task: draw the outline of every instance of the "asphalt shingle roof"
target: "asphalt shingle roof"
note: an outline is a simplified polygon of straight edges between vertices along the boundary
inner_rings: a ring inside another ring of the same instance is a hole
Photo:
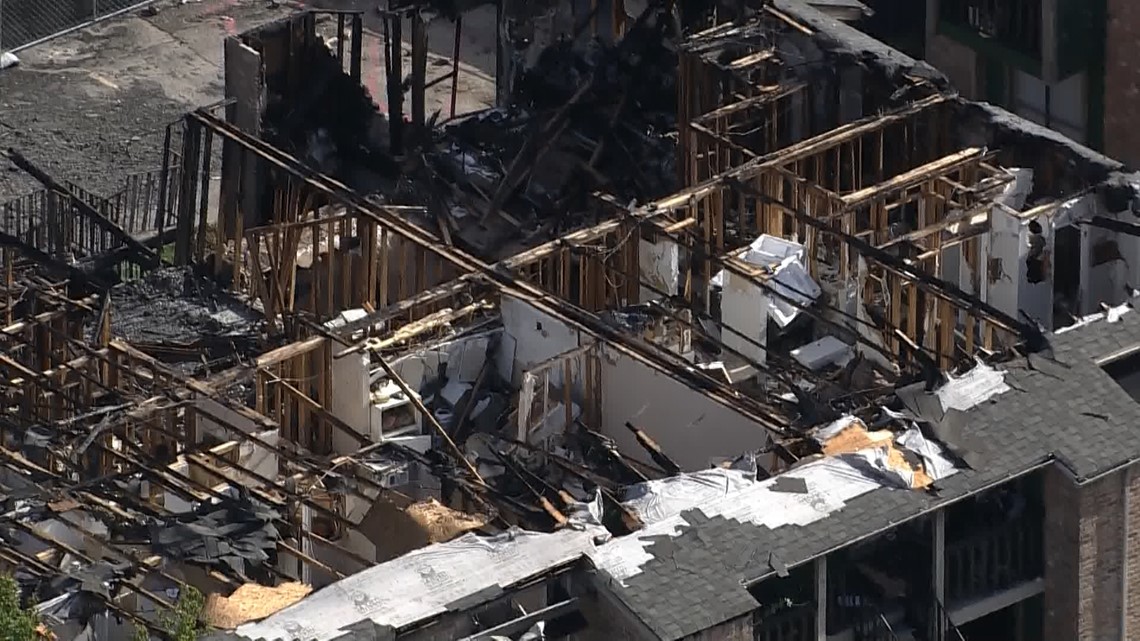
[[[623,585],[614,582],[608,587],[661,639],[673,641],[751,612],[757,605],[745,586],[774,573],[774,566],[794,566],[855,542],[913,517],[1052,462],[1065,466],[1080,482],[1140,458],[1140,406],[1095,362],[1140,344],[1140,312],[1129,312],[1117,322],[1100,321],[1050,338],[1052,355],[1035,355],[999,366],[1012,389],[965,413],[953,445],[967,449],[972,467],[941,481],[935,493],[882,488],[855,498],[834,514],[806,526],[788,525],[772,529],[719,517],[710,519],[695,511],[684,514],[690,525],[677,537],[657,539],[647,550],[655,557]]]

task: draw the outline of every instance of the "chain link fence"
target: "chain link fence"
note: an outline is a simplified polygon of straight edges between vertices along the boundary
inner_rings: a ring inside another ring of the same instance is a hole
[[[50,38],[136,8],[151,4],[156,0],[0,0],[0,51],[15,51]]]

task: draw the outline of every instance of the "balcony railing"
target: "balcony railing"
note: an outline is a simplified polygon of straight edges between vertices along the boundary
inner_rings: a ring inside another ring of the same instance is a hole
[[[863,611],[863,619],[855,624],[853,628],[853,636],[855,641],[899,641],[892,627],[883,613],[876,608],[867,606]]]
[[[1041,31],[1042,19],[1041,0],[943,0],[940,6],[940,18],[941,22],[975,34],[979,38],[993,41],[1033,60],[1039,60],[1041,56]]]
[[[965,641],[963,634],[950,619],[942,602],[933,594],[929,594],[926,598],[924,621],[921,626],[923,633],[922,639],[926,641]]]
[[[797,605],[769,614],[757,610],[753,617],[753,625],[754,641],[813,641],[815,637],[816,607],[815,603]]]
[[[1041,576],[1043,568],[1042,527],[1039,519],[1023,518],[1005,524],[980,531],[965,538],[946,543],[946,603],[955,604],[986,596]]]

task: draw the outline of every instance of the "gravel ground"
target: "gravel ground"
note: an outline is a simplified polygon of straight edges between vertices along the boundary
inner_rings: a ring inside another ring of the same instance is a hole
[[[15,147],[58,179],[69,179],[97,194],[115,193],[129,174],[151,170],[159,166],[165,125],[193,106],[221,99],[223,88],[221,81],[221,42],[225,32],[225,24],[209,25],[188,37],[178,31],[191,23],[177,22],[170,14],[201,17],[204,22],[217,1],[175,6],[159,4],[158,16],[147,18],[130,14],[20,52],[21,65],[0,73],[0,148]],[[38,188],[38,183],[0,160],[0,202]],[[218,52],[198,51],[199,39],[210,36]]]
[[[47,76],[34,72],[19,72],[4,76],[0,93],[3,97],[0,107],[4,130],[0,135],[3,147],[15,147],[56,178],[69,179],[97,194],[108,195],[117,191],[126,175],[159,167],[165,125],[185,109],[186,105],[171,101],[156,83],[139,83],[132,87],[129,101],[116,101],[99,105],[86,105],[75,84],[68,81],[69,73]],[[7,170],[0,174],[0,202],[39,188],[39,184],[9,164]],[[53,100],[43,100],[44,95],[54,96]]]
[[[273,4],[264,0],[204,0],[184,4],[170,0],[156,4],[156,16],[127,15],[20,52],[21,66],[0,72],[0,150],[15,147],[59,180],[70,180],[95,193],[106,195],[118,191],[127,175],[159,168],[164,128],[189,109],[223,99],[223,38],[293,13],[304,4],[340,8],[358,8],[366,10],[366,31],[377,28],[374,0],[318,0]],[[463,113],[491,105],[494,95],[494,9],[484,8],[465,17],[457,112]],[[372,30],[364,38],[364,82],[375,98],[384,96],[381,38]],[[40,188],[38,184],[0,158],[0,203]],[[446,72],[438,56],[450,54],[452,27],[446,20],[431,25],[432,75]],[[428,109],[444,108],[450,101],[450,84],[443,82],[429,90]]]

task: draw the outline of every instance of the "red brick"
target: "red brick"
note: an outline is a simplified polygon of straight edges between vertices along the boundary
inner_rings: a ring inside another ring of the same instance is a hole
[[[1104,137],[1106,154],[1122,161],[1134,168],[1140,166],[1140,67],[1137,63],[1137,56],[1140,52],[1140,4],[1134,0],[1108,0],[1108,15],[1106,41]]]

